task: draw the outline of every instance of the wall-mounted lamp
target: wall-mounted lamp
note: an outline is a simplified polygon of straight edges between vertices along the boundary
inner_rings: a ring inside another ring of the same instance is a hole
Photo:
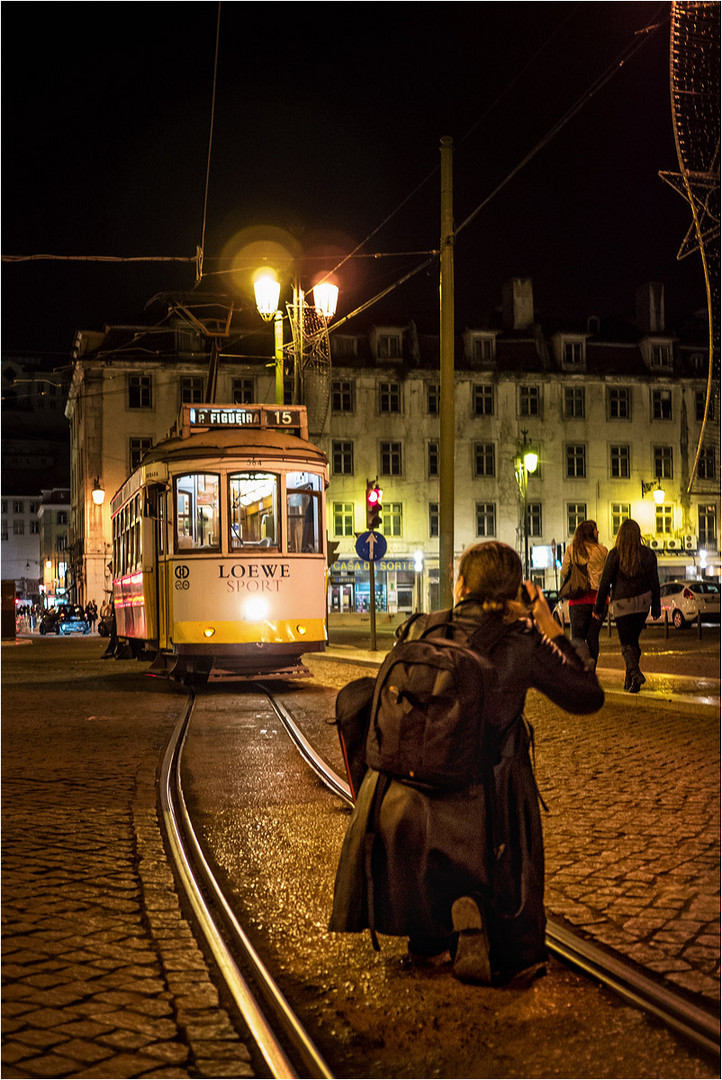
[[[661,487],[661,483],[659,479],[646,483],[643,481],[641,482],[642,490],[642,497],[652,490],[655,503],[659,505],[665,502],[666,491]]]
[[[99,478],[96,477],[93,484],[92,495],[93,502],[98,506],[102,505],[105,499],[105,491]]]

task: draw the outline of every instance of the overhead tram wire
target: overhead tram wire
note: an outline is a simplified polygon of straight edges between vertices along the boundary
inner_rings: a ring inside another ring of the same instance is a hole
[[[458,236],[505,186],[517,175],[610,80],[634,55],[663,23],[651,22],[635,32],[636,41],[627,46],[534,147],[454,231],[454,239]],[[573,13],[572,11],[545,41],[541,47],[460,140],[464,142],[492,111],[516,82],[546,48]],[[330,332],[368,308],[431,264],[440,254],[436,251],[433,259],[427,260],[329,328]],[[440,170],[438,164],[427,175],[386,218],[330,272],[334,273],[350,259],[357,256],[358,251]],[[653,17],[655,21],[666,9],[666,5],[661,5],[655,12]]]
[[[488,204],[581,110],[634,55],[651,37],[652,33],[661,27],[662,23],[652,23],[636,32],[635,36],[643,34],[638,40],[625,48],[622,52],[576,101],[531,150],[507,175],[495,188],[466,218],[454,231],[454,238],[469,225]],[[655,18],[665,8],[661,6],[655,14]]]
[[[122,263],[127,262],[169,262],[194,263],[198,260],[196,256],[116,256],[94,255],[68,255],[46,254],[33,254],[31,255],[5,255],[1,257],[2,262],[7,262],[11,263],[38,260],[61,261],[106,262]]]
[[[635,36],[645,34],[639,41],[627,47],[567,112],[455,230],[455,239],[489,203],[559,132],[638,50],[661,24],[653,23],[641,28]],[[74,261],[121,262],[178,262],[195,263],[197,268],[202,265],[203,251],[201,246],[195,256],[128,257],[34,255],[26,256],[2,256],[2,261],[15,262],[42,259]],[[361,248],[397,214],[440,169],[437,164],[407,195],[354,249],[341,259],[328,276],[335,273],[351,259],[358,256]],[[431,264],[438,256],[439,252],[434,252],[431,259],[426,260],[334,325],[334,329],[361,313]],[[532,58],[498,97],[492,106],[482,115],[462,138],[464,142],[551,41],[566,20],[564,20]],[[205,238],[206,213],[213,123],[212,119],[207,163],[203,221],[202,242]],[[220,5],[219,1],[213,93],[212,117],[215,110],[215,94],[220,26]],[[662,4],[655,13],[654,19],[667,8]],[[196,285],[201,280],[197,272]]]
[[[204,258],[208,200],[212,149],[215,118],[220,32],[221,0],[218,3],[212,92],[210,124],[206,169],[202,222],[201,241],[197,254],[196,285],[201,281],[203,274],[203,262]]]

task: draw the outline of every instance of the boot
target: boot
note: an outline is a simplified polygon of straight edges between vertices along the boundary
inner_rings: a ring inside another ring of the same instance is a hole
[[[646,683],[646,678],[639,668],[639,663],[641,656],[641,649],[638,645],[634,647],[636,656],[637,665],[637,669],[639,673],[639,680],[640,684]]]
[[[635,693],[639,692],[643,678],[638,666],[638,659],[636,650],[634,646],[626,646],[622,648],[622,655],[625,662],[626,670],[626,674],[624,688],[630,692]]]

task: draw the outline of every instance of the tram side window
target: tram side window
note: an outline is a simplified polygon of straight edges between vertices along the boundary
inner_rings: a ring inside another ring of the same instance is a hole
[[[318,474],[300,472],[286,474],[288,552],[293,553],[319,553],[321,548],[320,508],[321,504],[322,479]]]
[[[229,480],[230,532],[230,550],[251,550],[255,548],[278,548],[278,499],[279,479],[276,474],[254,471],[230,475]]]
[[[195,473],[177,477],[175,486],[176,500],[176,550],[209,550],[218,549],[220,545],[220,519],[219,496],[220,484],[218,474]]]

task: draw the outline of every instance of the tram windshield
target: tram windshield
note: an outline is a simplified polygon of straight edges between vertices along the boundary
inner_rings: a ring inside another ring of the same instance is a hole
[[[177,550],[211,550],[220,548],[219,476],[215,474],[195,473],[176,477],[176,527],[177,533],[176,546]]]
[[[229,476],[230,508],[230,550],[238,550],[248,548],[279,548],[277,511],[279,478],[276,474],[254,471]]]
[[[302,472],[293,472],[288,474],[286,479],[287,497],[287,517],[288,551],[294,553],[318,553],[322,550],[320,531],[320,496],[322,489],[322,478],[317,474]]]

